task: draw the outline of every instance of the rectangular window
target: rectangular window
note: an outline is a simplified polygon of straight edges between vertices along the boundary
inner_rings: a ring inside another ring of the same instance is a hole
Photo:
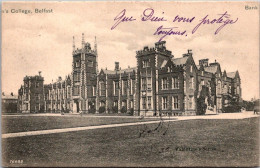
[[[146,90],[147,82],[146,83],[146,78],[142,78],[141,83],[142,81],[142,90]]]
[[[132,80],[132,85],[131,83],[132,89],[132,93],[130,94],[134,94],[135,92],[135,80]]]
[[[35,94],[35,98],[36,100],[40,100],[40,95],[39,94]]]
[[[192,96],[190,96],[189,107],[189,109],[193,109],[193,107],[194,97]]]
[[[125,80],[122,80],[122,95],[126,95],[127,93],[127,83],[129,83]]]
[[[150,67],[150,60],[149,59],[147,60],[143,60],[142,64],[143,62],[143,68]]]
[[[194,77],[192,75],[190,78],[190,88],[193,89],[194,87]]]
[[[148,109],[152,109],[151,98],[153,97],[149,96],[147,98],[148,104],[147,102],[148,106]]]
[[[164,110],[168,109],[168,98],[166,97],[162,97],[162,109]]]
[[[146,107],[146,97],[142,97],[142,107],[145,111]]]
[[[152,84],[151,77],[148,77],[147,80],[147,90],[151,90],[152,88]]]
[[[87,66],[89,67],[93,67],[93,61],[89,60],[88,59]]]
[[[80,67],[80,61],[79,60],[75,62],[75,67],[78,67],[76,68]]]
[[[77,95],[75,96],[79,95],[80,91],[79,86],[75,86],[74,89],[74,95]]]
[[[80,80],[80,73],[74,73],[73,77],[75,82],[79,82]]]
[[[133,108],[133,100],[131,100],[130,103],[130,107]]]
[[[92,86],[92,95],[95,96],[96,96],[96,86]]]
[[[113,86],[114,90],[114,95],[117,95],[118,93],[119,86],[119,82],[117,81],[113,81],[113,84],[114,88]]]
[[[168,89],[168,79],[167,78],[163,78],[162,81],[162,89],[164,90]]]
[[[38,88],[40,84],[38,83],[40,82],[36,82],[35,84],[36,86],[34,87]]]
[[[104,81],[100,81],[99,84],[99,94],[100,96],[104,96],[106,94],[105,85]]]
[[[179,103],[180,105],[178,96],[173,96],[173,100],[172,98],[173,102],[172,100],[173,108],[174,109],[179,109]]]
[[[174,89],[178,89],[179,87],[179,78],[177,77],[173,77],[172,80],[172,88]]]

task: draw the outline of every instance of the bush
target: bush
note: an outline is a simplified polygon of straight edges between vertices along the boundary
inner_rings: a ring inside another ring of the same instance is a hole
[[[132,115],[134,115],[134,110],[135,109],[131,108],[129,114],[130,115],[134,116]]]
[[[89,111],[89,113],[95,113],[96,111],[96,109],[94,108],[90,108]]]
[[[112,109],[113,114],[114,113],[118,113],[118,106],[113,106]]]
[[[229,105],[231,106],[223,107],[223,113],[229,113],[240,112],[241,110],[241,106],[239,105]]]
[[[100,107],[99,108],[99,113],[104,113],[105,112],[105,108],[106,107],[102,106]]]
[[[121,109],[121,113],[126,113],[127,111],[126,107],[124,105]]]
[[[201,97],[197,99],[197,115],[204,115],[206,112],[207,106],[205,102],[205,98]]]

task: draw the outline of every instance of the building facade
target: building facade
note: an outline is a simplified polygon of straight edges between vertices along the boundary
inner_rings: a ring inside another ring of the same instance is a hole
[[[6,95],[3,91],[2,93],[2,105],[1,103],[2,114],[7,113],[15,113],[17,112],[18,96],[13,94],[12,92],[10,95]]]
[[[181,115],[194,115],[198,114],[198,99],[202,97],[207,105],[207,109],[221,112],[224,106],[228,106],[231,98],[237,101],[241,101],[241,83],[238,71],[229,73],[221,71],[220,64],[216,61],[209,64],[207,59],[200,60],[198,66],[194,61],[192,51],[188,50],[181,58],[175,58],[171,51],[167,50],[165,41],[155,43],[155,46],[150,48],[146,46],[143,49],[136,52],[137,67],[122,69],[116,61],[114,70],[102,69],[98,69],[98,56],[96,39],[92,50],[90,43],[84,42],[84,34],[82,34],[82,45],[80,49],[76,49],[73,36],[73,50],[72,55],[73,59],[72,66],[72,72],[66,76],[63,81],[60,76],[57,81],[49,84],[43,84],[44,78],[39,75],[24,78],[24,83],[19,90],[18,103],[18,109],[22,112],[61,112],[61,111],[73,113],[130,113],[136,115],[143,115],[148,116],[164,114]]]

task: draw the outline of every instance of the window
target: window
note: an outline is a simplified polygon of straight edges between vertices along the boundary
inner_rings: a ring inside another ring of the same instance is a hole
[[[104,96],[106,94],[105,85],[104,81],[100,81],[99,84],[99,94],[100,96]]]
[[[151,78],[152,77],[148,77],[147,80],[147,90],[151,90],[152,89],[151,86],[152,88]]]
[[[75,67],[80,67],[80,61],[79,60],[75,62]]]
[[[75,86],[74,89],[74,95],[79,95],[80,91],[79,86]]]
[[[75,82],[79,82],[80,80],[80,73],[74,73],[73,78],[74,76],[74,80]]]
[[[171,72],[171,68],[169,66],[167,69],[167,72]]]
[[[173,96],[173,100],[172,98],[173,102],[172,100],[173,109],[179,109],[179,101],[178,96]]]
[[[194,71],[193,70],[193,66],[191,64],[190,68],[190,72]]]
[[[117,81],[113,81],[114,91],[114,95],[117,95],[119,87],[119,82]]]
[[[192,96],[190,96],[189,107],[189,109],[193,109],[193,107],[194,97]]]
[[[205,84],[205,82],[202,78],[201,83],[201,85],[204,86]]]
[[[167,97],[162,97],[162,109],[165,110],[168,108],[168,101]]]
[[[186,93],[186,81],[184,79],[184,93]]]
[[[193,89],[194,87],[194,77],[192,75],[190,78],[190,88]]]
[[[146,97],[142,97],[142,109],[146,109]]]
[[[96,96],[96,86],[92,86],[92,95],[95,96]]]
[[[162,81],[162,88],[163,90],[168,89],[168,79],[167,78],[163,78]]]
[[[237,92],[235,93],[240,94],[240,87],[238,85],[236,90]]]
[[[122,95],[128,94],[127,93],[127,87],[128,89],[127,85],[129,83],[125,80],[123,80],[122,83]]]
[[[36,82],[35,86],[36,85],[35,87],[38,88],[40,84],[38,83],[40,82]]]
[[[114,101],[114,106],[116,106],[117,108],[118,104],[118,101],[116,101],[118,100]]]
[[[71,91],[70,93],[70,91],[71,87],[68,87],[67,90],[67,97],[70,98]]]
[[[151,96],[149,96],[147,97],[148,103],[147,102],[148,105],[148,109],[152,109],[151,102]]]
[[[228,93],[231,93],[231,86],[229,85],[228,89]]]
[[[150,60],[149,59],[147,60],[143,60],[142,64],[143,62],[143,68],[150,67]]]
[[[204,76],[204,71],[202,71],[202,76]]]
[[[36,100],[40,100],[40,95],[39,94],[35,94],[35,98]]]
[[[142,78],[141,83],[142,81],[142,90],[146,90],[147,83],[146,82],[146,78]]]
[[[130,107],[133,108],[133,100],[131,100],[130,103]]]
[[[174,89],[178,89],[179,87],[179,78],[177,77],[173,77],[172,80],[172,88]]]
[[[88,59],[87,66],[89,67],[93,67],[93,61],[89,60]]]

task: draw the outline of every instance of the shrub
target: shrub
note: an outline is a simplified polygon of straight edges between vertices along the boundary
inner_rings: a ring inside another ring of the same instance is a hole
[[[102,106],[100,107],[99,108],[99,113],[104,113],[105,112],[105,108],[106,107]]]
[[[129,112],[130,113],[128,114],[133,116],[134,114],[134,109],[132,107]]]
[[[118,106],[113,106],[112,109],[113,114],[114,113],[118,113]]]
[[[205,102],[205,98],[201,97],[197,99],[197,115],[204,115],[206,112],[207,106]]]
[[[126,107],[124,105],[121,109],[121,113],[126,113],[127,111]]]

